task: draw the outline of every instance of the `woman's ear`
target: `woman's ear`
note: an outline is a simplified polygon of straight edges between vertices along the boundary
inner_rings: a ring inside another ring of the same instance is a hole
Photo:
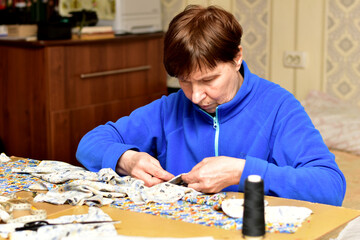
[[[234,59],[236,66],[240,69],[242,63],[243,57],[242,50],[242,46],[240,45],[238,46],[239,50],[239,51],[236,55]]]

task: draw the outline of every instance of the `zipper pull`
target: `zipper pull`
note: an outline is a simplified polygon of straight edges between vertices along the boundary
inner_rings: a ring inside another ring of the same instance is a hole
[[[213,117],[213,128],[216,129],[217,127],[218,122],[217,124],[217,118],[215,117]]]

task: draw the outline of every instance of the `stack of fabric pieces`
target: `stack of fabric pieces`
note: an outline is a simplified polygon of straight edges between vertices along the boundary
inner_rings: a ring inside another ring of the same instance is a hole
[[[28,187],[33,190],[49,190],[44,194],[38,194],[34,199],[35,202],[47,202],[55,204],[63,204],[68,203],[72,205],[81,205],[85,204],[91,206],[96,206],[109,205],[118,198],[122,198],[127,196],[136,204],[145,204],[150,202],[165,203],[175,202],[181,199],[186,195],[194,196],[202,194],[192,189],[164,182],[152,187],[145,187],[144,181],[127,176],[121,177],[110,168],[101,169],[98,173],[88,171],[80,167],[74,166],[64,162],[46,160],[41,162],[35,167],[32,166],[23,168],[13,169],[11,172],[16,173],[30,174],[45,181],[45,182],[32,185]],[[58,184],[66,184],[57,188],[50,187],[45,183]]]
[[[40,161],[29,159],[18,159],[20,160],[0,163],[0,183],[8,182],[0,186],[0,194],[8,194],[23,190],[27,191],[47,190],[47,193],[39,193],[35,196],[34,201],[41,202],[48,202],[54,204],[65,204],[94,206],[98,207],[108,205],[125,210],[146,213],[186,222],[218,227],[224,229],[235,229],[240,230],[242,226],[242,218],[236,218],[226,215],[221,209],[221,205],[226,197],[226,193],[221,193],[210,195],[200,193],[190,188],[167,183],[162,183],[152,187],[146,187],[142,181],[128,176],[122,177],[111,169],[102,169],[96,173],[63,162],[53,161]],[[298,218],[288,219],[284,222],[267,222],[266,230],[269,232],[293,233],[303,224]],[[308,216],[312,213],[310,209]]]

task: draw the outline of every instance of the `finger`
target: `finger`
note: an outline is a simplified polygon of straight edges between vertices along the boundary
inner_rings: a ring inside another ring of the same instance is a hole
[[[138,167],[133,169],[131,176],[139,179],[143,180],[146,186],[152,186],[162,182],[167,181],[173,178],[175,176],[170,173],[164,170],[162,167],[152,163],[153,162],[142,162]]]
[[[164,182],[163,180],[155,177],[153,177],[149,175],[149,177],[145,182],[144,180],[145,186],[150,187],[152,187],[153,186],[161,183]]]
[[[201,192],[202,188],[200,183],[197,182],[195,183],[188,184],[188,187],[200,192]]]
[[[198,176],[197,178],[198,174],[197,176],[196,172],[191,171],[188,173],[186,173],[181,176],[182,180],[188,184],[198,183],[199,181]]]
[[[157,159],[153,158],[151,159],[151,163],[152,163],[157,166],[160,167],[161,167],[161,165],[159,161]]]
[[[148,171],[149,174],[157,178],[161,179],[165,181],[167,181],[173,178],[174,176],[174,175],[164,170],[161,165],[159,161],[155,158],[151,157],[150,159],[150,163],[153,164],[153,167],[150,168],[150,171]]]
[[[167,181],[173,178],[174,176],[174,175],[166,171],[160,166],[154,166],[153,168],[149,169],[148,173],[152,176],[162,180],[165,181]]]
[[[141,170],[137,170],[132,176],[133,177],[142,180],[144,182],[145,186],[150,187],[160,183],[164,181],[163,180],[156,177],[154,177],[150,174],[146,172]]]
[[[205,193],[215,193],[219,192],[222,188],[218,188],[217,186],[206,186],[206,184],[199,182],[195,182],[197,183],[188,184],[188,187],[200,192]]]

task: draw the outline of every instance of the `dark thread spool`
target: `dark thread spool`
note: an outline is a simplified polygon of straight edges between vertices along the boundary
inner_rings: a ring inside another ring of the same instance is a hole
[[[244,197],[243,223],[242,230],[243,236],[247,239],[262,239],[265,234],[265,227],[264,204],[264,185],[263,181],[260,176],[256,175],[251,175],[245,180]]]

